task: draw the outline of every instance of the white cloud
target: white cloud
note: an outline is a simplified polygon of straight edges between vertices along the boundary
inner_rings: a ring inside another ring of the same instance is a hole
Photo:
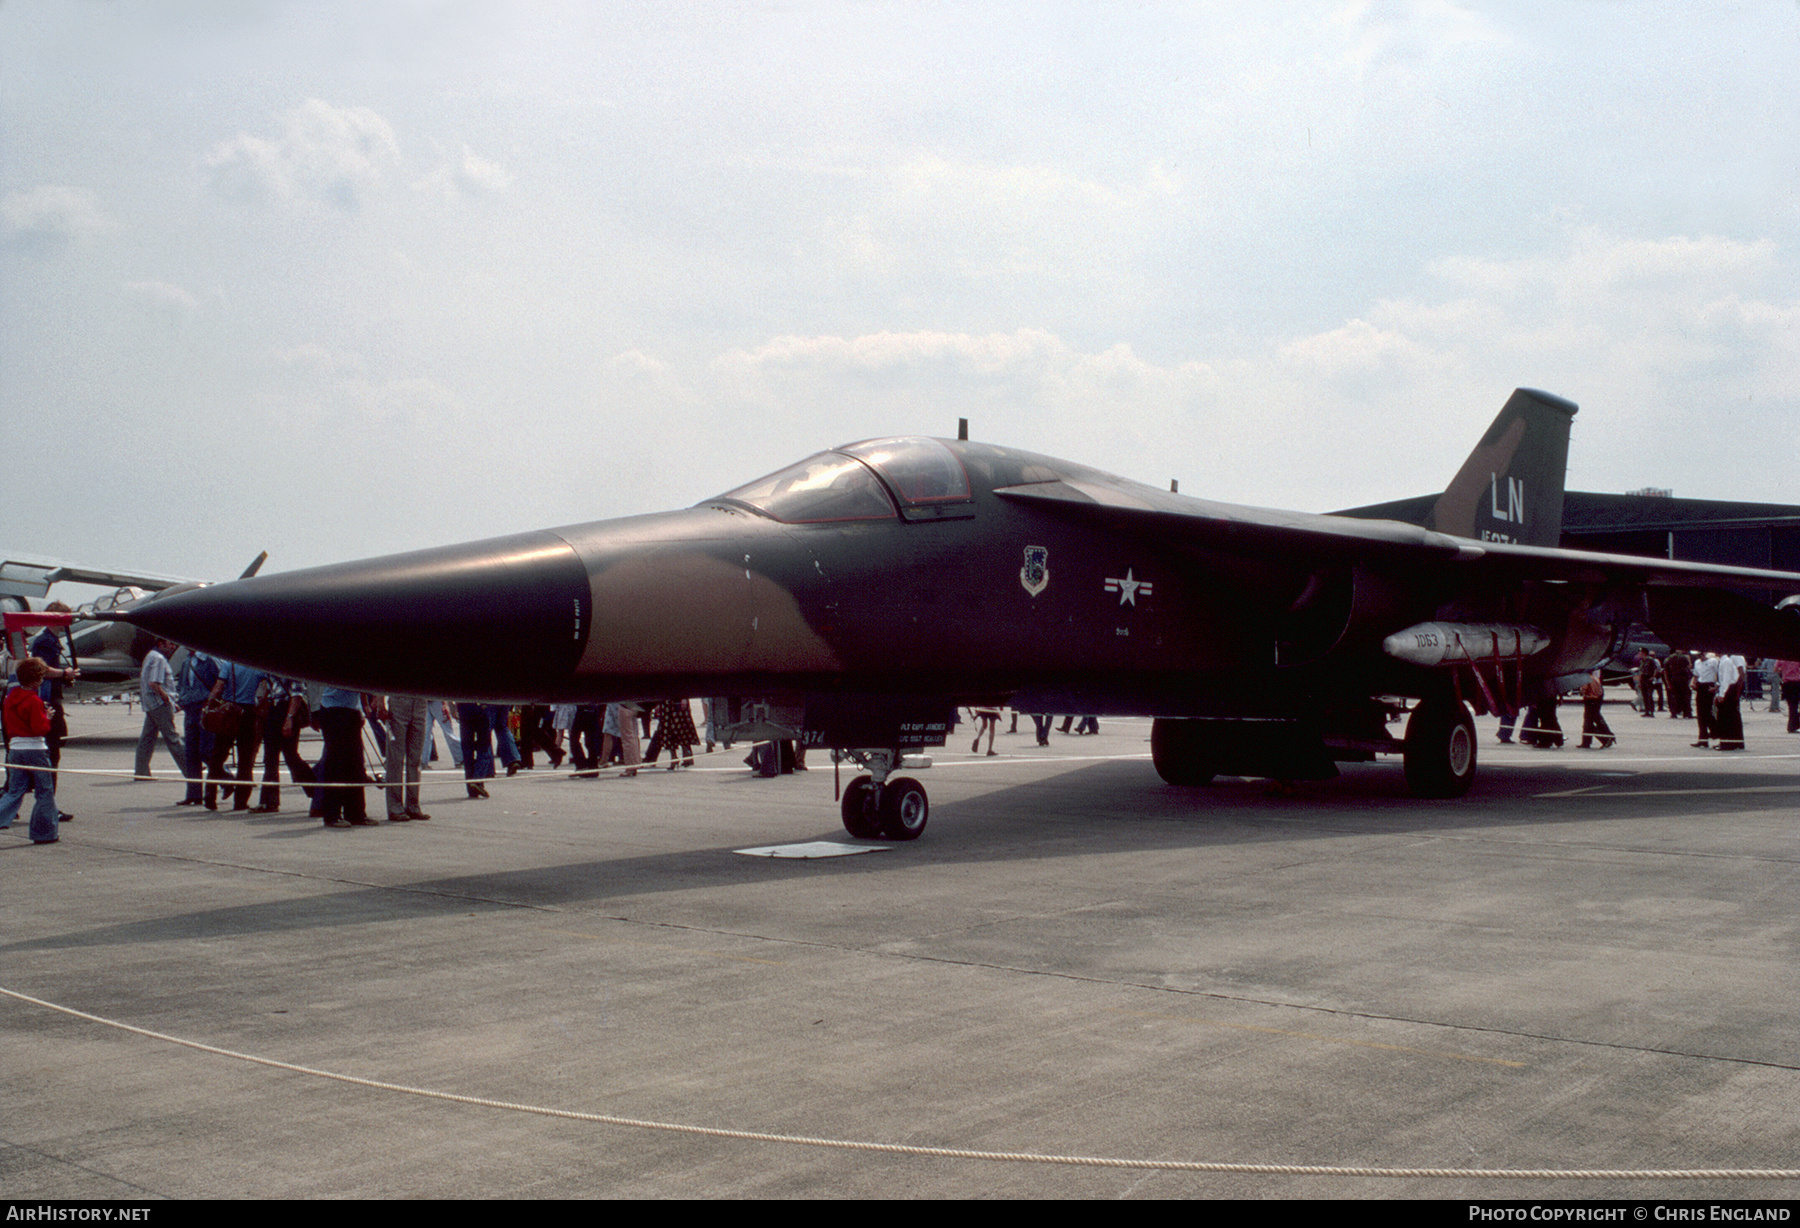
[[[59,241],[95,236],[115,229],[117,223],[100,208],[93,194],[84,189],[58,185],[42,185],[28,190],[7,192],[0,200],[0,222],[8,232],[28,240]]]
[[[440,431],[458,428],[464,409],[460,399],[445,385],[424,376],[375,381],[356,379],[346,381],[343,386],[346,403],[365,421],[407,431]]]
[[[740,411],[791,439],[797,430],[818,445],[885,433],[949,434],[960,417],[970,417],[977,438],[1014,444],[1128,472],[1167,455],[1170,439],[1185,440],[1204,428],[1217,406],[1220,376],[1212,366],[1195,361],[1161,365],[1144,359],[1123,343],[1097,351],[1081,350],[1045,330],[1023,329],[1005,333],[884,332],[848,337],[829,335],[775,337],[761,346],[722,353],[703,375],[707,403]]]
[[[512,177],[502,164],[478,155],[465,144],[460,159],[444,164],[413,183],[415,190],[439,194],[450,198],[496,194],[507,190],[512,185]]]
[[[1066,347],[1054,336],[1041,330],[1023,329],[1011,333],[980,336],[939,332],[884,332],[849,338],[834,336],[779,336],[752,350],[732,350],[716,361],[720,368],[763,372],[807,367],[859,372],[869,374],[944,365],[957,366],[975,374],[991,375],[1042,364],[1047,355],[1067,353]]]
[[[1082,353],[1043,329],[1021,329],[1009,333],[883,332],[847,338],[835,336],[781,336],[753,349],[735,349],[715,359],[714,366],[728,382],[780,381],[807,376],[854,379],[897,387],[918,384],[922,395],[935,400],[941,390],[923,385],[940,378],[953,379],[960,388],[1056,389],[1066,393],[1076,389],[1156,390],[1159,395],[1184,395],[1209,384],[1213,372],[1205,364],[1190,362],[1164,367],[1142,360],[1123,342],[1100,352]]]
[[[199,301],[193,294],[178,285],[156,280],[123,282],[123,289],[129,297],[172,315],[186,315],[198,309]]]
[[[445,381],[423,374],[387,374],[357,351],[310,341],[266,352],[264,397],[269,429],[277,433],[298,432],[296,440],[319,437],[342,440],[345,453],[336,459],[348,463],[352,450],[363,463],[386,464],[393,458],[379,455],[380,451],[427,441],[467,427],[465,402]]]
[[[462,158],[456,169],[458,183],[468,191],[479,192],[495,192],[505,190],[511,183],[511,176],[500,163],[480,157],[465,145]]]
[[[1510,40],[1483,15],[1444,0],[1417,0],[1411,3],[1371,3],[1367,0],[1355,0],[1338,8],[1320,24],[1320,30],[1338,63],[1360,75],[1383,72],[1408,78],[1422,76],[1425,68],[1471,48],[1482,49],[1505,46]]]
[[[1075,279],[1111,280],[1174,216],[1185,192],[1181,175],[1158,163],[1144,169],[1138,182],[1107,183],[1046,164],[991,163],[918,154],[879,171],[879,195],[854,214],[829,224],[843,259],[891,272],[900,267],[936,268],[963,278],[1008,279],[1024,275],[1064,282]]]
[[[335,351],[317,342],[306,342],[299,345],[275,351],[273,357],[284,366],[321,375],[333,375],[345,373],[361,373],[367,365],[361,355],[352,351]]]
[[[1427,266],[1430,273],[1453,285],[1489,295],[1541,295],[1565,302],[1587,301],[1614,296],[1629,288],[1634,293],[1660,284],[1665,291],[1692,292],[1698,287],[1732,285],[1773,267],[1775,251],[1770,240],[1746,243],[1716,236],[1674,236],[1662,239],[1626,239],[1590,226],[1571,231],[1566,249],[1504,261],[1460,256],[1440,259]]]
[[[1722,432],[1743,449],[1743,477],[1754,475],[1754,453],[1766,447],[1789,453],[1800,441],[1800,299],[1782,282],[1773,244],[1709,236],[1623,237],[1590,227],[1572,230],[1552,249],[1512,259],[1444,258],[1428,265],[1444,293],[1385,299],[1338,328],[1288,341],[1278,351],[1303,390],[1335,399],[1351,414],[1376,423],[1394,408],[1427,407],[1419,422],[1478,419],[1513,386],[1538,386],[1582,404],[1571,454],[1571,484],[1578,488],[1622,489],[1649,484],[1716,498],[1749,497],[1709,451],[1695,452],[1696,441]],[[1397,450],[1417,451],[1408,427],[1388,417]],[[1423,493],[1431,483],[1421,481],[1391,494]],[[1702,491],[1691,486],[1701,471],[1713,484]]]
[[[1441,357],[1397,330],[1380,328],[1359,317],[1334,330],[1286,343],[1278,352],[1287,361],[1328,376],[1385,371],[1432,364],[1441,361]]]
[[[1712,236],[1676,236],[1652,240],[1618,237],[1590,227],[1572,232],[1563,248],[1513,260],[1445,259],[1429,267],[1458,296],[1447,301],[1393,300],[1382,303],[1372,317],[1412,343],[1432,350],[1484,348],[1494,359],[1533,361],[1579,373],[1584,382],[1639,382],[1646,376],[1677,383],[1724,359],[1732,366],[1729,378],[1756,380],[1764,373],[1773,332],[1794,319],[1800,300],[1774,286],[1774,247],[1767,241],[1748,243]],[[1772,298],[1754,297],[1763,281]]]
[[[969,334],[930,330],[781,336],[727,352],[679,380],[700,404],[753,419],[777,436],[818,444],[879,433],[948,433],[959,415],[972,418],[976,437],[1013,443],[1156,481],[1155,466],[1183,479],[1183,489],[1226,499],[1317,509],[1429,492],[1445,481],[1514,386],[1540,386],[1584,404],[1572,457],[1571,484],[1601,489],[1690,484],[1719,467],[1693,452],[1695,414],[1737,437],[1791,451],[1800,432],[1800,300],[1782,286],[1772,246],[1699,235],[1643,240],[1584,227],[1555,236],[1549,249],[1510,260],[1463,258],[1435,261],[1417,294],[1374,301],[1342,324],[1310,334],[1269,337],[1204,361],[1150,361],[1125,344],[1085,350],[1042,328]],[[1750,497],[1717,487],[1695,494]]]
[[[317,99],[311,99],[284,115],[284,132],[274,140],[243,133],[214,147],[205,159],[220,189],[249,201],[310,201],[345,210],[353,210],[392,173],[399,163],[399,149],[393,130],[381,116],[367,107],[336,107]]]

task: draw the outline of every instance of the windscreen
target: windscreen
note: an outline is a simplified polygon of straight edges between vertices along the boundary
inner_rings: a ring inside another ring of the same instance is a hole
[[[723,495],[719,499],[745,504],[773,518],[788,523],[804,523],[895,518],[896,510],[875,474],[863,462],[840,453],[825,452]]]

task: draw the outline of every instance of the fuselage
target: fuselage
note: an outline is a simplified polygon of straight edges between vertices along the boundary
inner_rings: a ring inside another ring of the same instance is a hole
[[[1410,624],[1443,616],[1537,620],[1556,641],[1535,669],[1566,671],[1605,651],[1611,624],[1592,615],[1605,601],[1567,585],[1509,584],[1478,592],[1456,568],[1323,553],[1272,554],[1202,545],[1167,527],[1101,518],[1018,494],[1075,487],[1123,503],[1180,498],[1078,465],[1010,449],[964,442],[901,438],[849,445],[683,511],[577,525],[453,547],[236,581],[142,603],[131,619],[183,643],[281,673],[368,690],[503,702],[636,699],[657,696],[859,694],[933,695],[957,702],[1009,701],[1026,709],[1162,715],[1291,715],[1333,695],[1424,694],[1432,675],[1381,653],[1380,638]]]

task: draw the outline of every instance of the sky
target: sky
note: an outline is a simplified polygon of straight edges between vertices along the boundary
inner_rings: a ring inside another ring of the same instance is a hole
[[[1321,511],[1441,490],[1516,385],[1577,401],[1568,486],[1800,504],[1800,3],[1530,4],[566,3],[4,0],[0,4],[0,416],[12,465],[0,552],[178,575],[228,578],[266,548],[270,571],[688,505],[837,443],[892,434],[970,434],[1223,501]]]

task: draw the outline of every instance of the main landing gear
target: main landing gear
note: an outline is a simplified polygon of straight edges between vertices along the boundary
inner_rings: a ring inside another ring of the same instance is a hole
[[[1280,781],[1328,779],[1337,773],[1335,761],[1372,761],[1376,755],[1401,753],[1410,793],[1419,798],[1452,799],[1467,794],[1476,774],[1476,738],[1474,722],[1466,705],[1447,693],[1425,697],[1413,708],[1403,742],[1386,731],[1385,705],[1341,705],[1312,725],[1296,720],[1156,719],[1152,725],[1151,748],[1154,767],[1165,782],[1180,786],[1202,786],[1218,775],[1267,777]]]
[[[1209,784],[1218,772],[1217,763],[1209,753],[1205,727],[1198,721],[1158,719],[1153,721],[1151,741],[1153,766],[1167,784],[1182,786],[1199,786]]]
[[[1463,703],[1441,698],[1426,698],[1415,707],[1408,721],[1403,750],[1405,776],[1412,793],[1417,797],[1447,799],[1464,796],[1471,787],[1476,771],[1476,734],[1473,720]]]
[[[922,834],[929,816],[929,803],[925,789],[918,781],[909,777],[890,775],[901,759],[896,750],[847,750],[844,754],[870,769],[870,774],[857,776],[845,787],[841,803],[843,825],[851,836],[859,839],[914,840]]]

